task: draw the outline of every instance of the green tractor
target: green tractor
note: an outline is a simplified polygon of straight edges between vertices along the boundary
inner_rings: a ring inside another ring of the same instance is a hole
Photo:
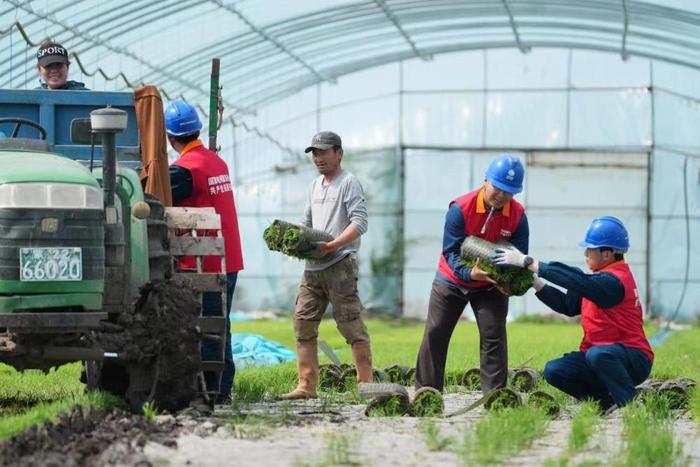
[[[133,410],[140,411],[144,403],[152,402],[161,410],[178,411],[197,399],[213,404],[217,391],[206,390],[204,372],[211,372],[218,381],[223,367],[223,344],[220,360],[201,362],[200,345],[202,338],[224,342],[225,317],[201,317],[201,292],[220,292],[225,306],[225,275],[178,272],[175,255],[223,254],[222,238],[175,237],[172,233],[183,229],[216,228],[218,217],[214,212],[166,208],[158,199],[143,192],[138,172],[138,132],[127,124],[136,121],[131,94],[89,92],[0,90],[0,237],[0,361],[19,370],[38,369],[45,371],[70,362],[83,361],[83,380],[89,389],[103,389],[126,398]]]

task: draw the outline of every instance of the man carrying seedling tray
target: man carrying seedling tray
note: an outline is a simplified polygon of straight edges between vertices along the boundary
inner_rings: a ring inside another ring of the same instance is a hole
[[[416,367],[416,388],[427,386],[443,390],[446,358],[451,335],[466,305],[470,303],[475,314],[480,336],[480,370],[481,388],[483,392],[506,386],[508,365],[507,356],[506,317],[508,309],[508,296],[490,275],[480,267],[479,261],[471,267],[467,266],[460,255],[460,247],[466,237],[473,236],[493,242],[505,241],[513,244],[521,251],[528,252],[529,228],[523,206],[512,198],[523,189],[524,168],[519,159],[505,153],[493,160],[487,169],[482,187],[461,196],[451,202],[445,220],[442,250],[436,275],[433,282],[423,340],[418,355]]]
[[[295,390],[280,397],[284,399],[297,399],[316,398],[319,369],[317,350],[318,329],[329,302],[333,305],[333,315],[339,331],[351,346],[359,383],[372,381],[372,363],[369,335],[360,314],[363,307],[359,297],[357,286],[358,270],[356,255],[360,245],[360,236],[367,231],[367,211],[362,186],[355,176],[341,167],[343,152],[341,138],[333,132],[325,131],[315,135],[310,146],[304,152],[312,154],[313,161],[321,175],[311,182],[307,204],[300,224],[330,234],[333,240],[319,243],[319,259],[307,259],[295,306],[294,327],[298,360],[299,383]]]

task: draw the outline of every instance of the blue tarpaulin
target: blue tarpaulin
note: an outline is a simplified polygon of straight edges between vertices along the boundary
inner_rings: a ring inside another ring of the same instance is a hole
[[[295,360],[296,357],[295,353],[281,344],[271,341],[260,335],[243,333],[234,333],[232,336],[232,343],[233,359],[237,370],[250,366],[258,366],[273,365],[289,361]]]

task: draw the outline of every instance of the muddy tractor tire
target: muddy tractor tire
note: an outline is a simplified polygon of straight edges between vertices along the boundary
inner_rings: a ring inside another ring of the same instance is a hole
[[[119,359],[100,362],[88,362],[85,369],[89,389],[95,388],[104,390],[125,398],[133,412],[141,412],[144,404],[151,403],[159,410],[173,412],[186,408],[197,395],[197,380],[201,365],[200,350],[201,332],[197,326],[201,307],[198,296],[187,279],[173,277],[173,258],[169,251],[168,227],[162,202],[147,194],[145,200],[151,208],[147,222],[150,280],[141,289],[135,303],[111,319],[110,327],[99,335],[102,347],[119,355]]]

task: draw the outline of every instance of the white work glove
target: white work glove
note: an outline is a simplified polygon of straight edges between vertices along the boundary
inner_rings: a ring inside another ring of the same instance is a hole
[[[541,291],[544,287],[545,286],[545,282],[541,279],[539,277],[535,276],[532,288],[537,292]]]
[[[519,267],[524,267],[526,255],[513,246],[511,246],[504,248],[497,248],[491,262],[495,265],[502,266],[509,265]]]

